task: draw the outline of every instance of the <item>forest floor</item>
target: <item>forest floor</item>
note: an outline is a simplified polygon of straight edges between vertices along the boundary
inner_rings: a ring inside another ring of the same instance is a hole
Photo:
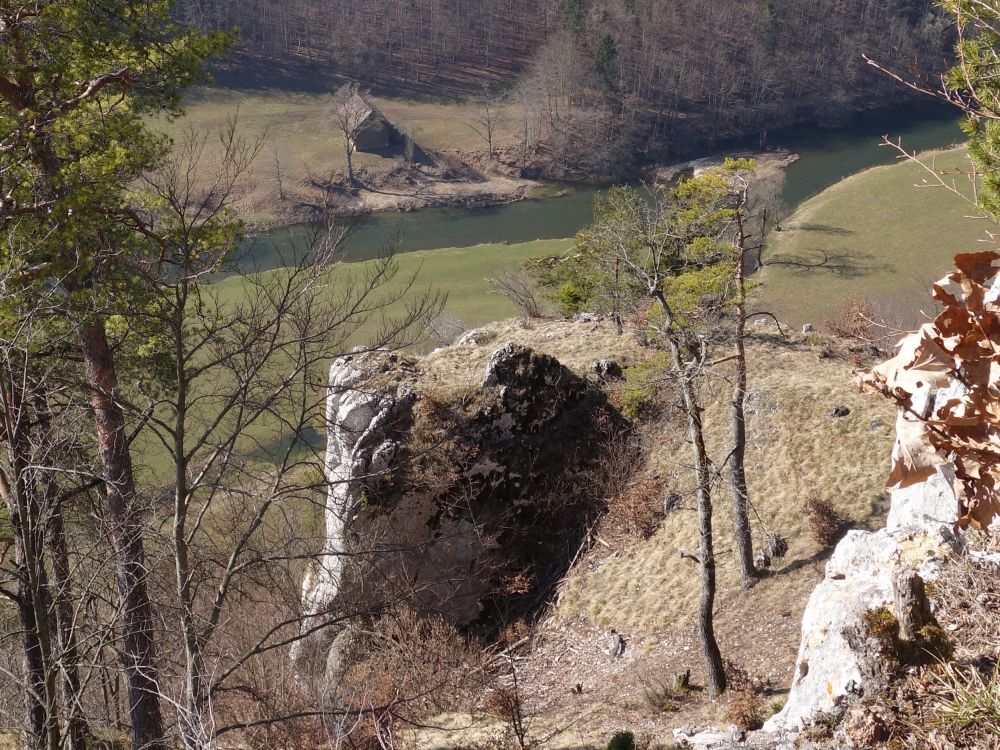
[[[812,323],[819,327],[838,316],[852,297],[869,298],[880,314],[900,328],[910,328],[921,320],[921,310],[928,310],[927,298],[922,292],[952,269],[952,257],[957,253],[995,248],[996,224],[981,217],[977,209],[965,199],[973,194],[968,176],[970,166],[964,148],[921,154],[920,159],[949,186],[940,186],[935,175],[912,161],[873,168],[845,179],[801,204],[771,237],[766,258],[770,263],[757,278],[764,284],[760,294],[761,307],[775,314],[781,320],[796,325]]]

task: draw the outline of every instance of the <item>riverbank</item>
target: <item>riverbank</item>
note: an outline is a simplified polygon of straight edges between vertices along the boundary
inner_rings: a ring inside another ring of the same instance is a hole
[[[800,159],[799,154],[782,148],[774,150],[764,151],[738,151],[714,154],[670,165],[657,165],[646,170],[652,182],[657,185],[671,184],[684,177],[697,177],[709,170],[719,167],[729,158],[755,160],[754,181],[765,182],[782,179],[784,170]]]
[[[837,319],[853,298],[869,299],[878,316],[902,330],[920,323],[929,311],[924,290],[951,269],[953,254],[996,248],[996,224],[978,216],[971,183],[966,176],[971,170],[964,147],[920,154],[921,161],[938,173],[947,184],[956,186],[958,194],[939,184],[923,167],[911,161],[871,168],[840,181],[799,205],[770,238],[759,296],[760,307],[795,325],[810,323],[821,329],[826,321]]]
[[[207,134],[203,180],[214,179],[214,169],[207,165],[218,161],[217,142],[210,134],[225,127],[235,117],[242,137],[261,146],[235,209],[254,234],[313,221],[323,216],[412,212],[438,208],[471,209],[508,204],[580,190],[592,190],[596,182],[573,184],[520,177],[516,112],[506,106],[497,116],[494,144],[499,159],[488,159],[485,144],[476,130],[478,111],[474,102],[416,102],[395,98],[371,96],[371,101],[394,127],[417,145],[417,152],[408,160],[405,153],[382,154],[358,152],[354,153],[355,183],[350,186],[344,175],[346,169],[343,139],[331,120],[329,95],[269,90],[206,88],[195,91],[186,102],[186,115],[175,121],[156,120],[155,126],[178,143]],[[709,163],[720,163],[726,154],[721,152],[689,162],[645,165],[638,176],[645,181],[658,182],[661,175],[674,174]],[[787,149],[772,152],[740,154],[787,166]],[[485,237],[473,243],[495,241]]]
[[[545,187],[545,183],[532,180],[485,174],[454,176],[446,170],[434,170],[426,168],[395,169],[391,174],[373,174],[362,170],[354,187],[333,183],[325,187],[319,187],[309,180],[301,180],[273,192],[260,192],[250,200],[244,200],[237,209],[251,231],[268,231],[316,221],[331,216],[363,216],[375,213],[405,213],[434,208],[472,209],[506,204],[529,199]]]
[[[320,190],[313,181],[284,182],[280,191],[260,191],[238,207],[247,226],[254,232],[264,232],[316,221],[325,216],[362,216],[371,214],[406,213],[438,208],[459,209],[480,209],[540,198],[562,198],[578,190],[594,191],[593,185],[533,180],[507,175],[483,173],[449,155],[451,166],[401,165],[387,172],[360,168],[355,186],[349,188],[342,182],[333,182]],[[743,151],[731,154],[714,154],[691,160],[664,165],[650,165],[642,170],[640,181],[660,186],[672,183],[684,176],[695,176],[720,165],[729,157],[753,159],[757,162],[754,180],[780,184],[782,171],[799,159],[797,154],[781,149],[767,152]]]

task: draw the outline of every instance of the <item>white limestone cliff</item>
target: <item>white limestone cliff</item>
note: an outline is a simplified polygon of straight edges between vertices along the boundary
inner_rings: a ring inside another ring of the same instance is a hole
[[[300,674],[325,674],[339,659],[339,649],[331,647],[336,635],[321,627],[324,619],[332,617],[331,607],[341,590],[348,547],[347,531],[349,522],[359,507],[365,479],[378,473],[392,461],[397,448],[395,442],[387,438],[384,428],[398,406],[410,396],[405,387],[388,389],[377,379],[398,364],[398,357],[386,352],[356,351],[334,361],[331,367],[326,408],[327,451],[325,461],[325,475],[328,486],[324,515],[325,539],[320,555],[305,575],[302,591],[303,621],[302,630],[304,637],[293,645],[291,657]]]

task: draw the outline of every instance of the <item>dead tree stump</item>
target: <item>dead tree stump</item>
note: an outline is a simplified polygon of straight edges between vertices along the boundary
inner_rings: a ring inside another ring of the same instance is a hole
[[[676,695],[681,695],[688,692],[690,689],[690,668],[684,672],[677,673],[673,676],[672,685],[672,692]]]
[[[930,607],[930,603],[926,595],[924,580],[917,573],[905,572],[896,575],[893,579],[895,614],[900,625],[899,637],[906,641],[914,641],[924,626],[934,622]]]

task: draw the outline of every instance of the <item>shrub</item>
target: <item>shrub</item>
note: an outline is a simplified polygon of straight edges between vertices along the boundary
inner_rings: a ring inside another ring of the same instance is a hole
[[[628,535],[648,540],[657,530],[664,517],[661,480],[649,478],[630,482],[625,491],[607,498],[608,511],[611,518],[618,522]]]
[[[764,697],[760,694],[762,690],[759,680],[754,678],[748,671],[732,662],[725,660],[724,664],[728,689],[727,694],[729,698],[724,712],[724,716],[726,720],[742,729],[747,731],[759,729],[766,718]]]
[[[634,734],[630,731],[623,730],[615,733],[607,745],[607,750],[637,750],[637,747]]]
[[[773,559],[779,559],[784,557],[788,553],[789,545],[787,539],[777,532],[772,532],[767,535],[767,549],[769,556]]]
[[[765,719],[764,702],[761,696],[751,689],[740,688],[728,690],[729,699],[724,712],[724,716],[727,721],[746,731],[760,729]]]
[[[452,315],[442,313],[429,320],[426,327],[426,334],[429,340],[437,346],[448,346],[452,344],[468,330],[467,326],[459,319]]]
[[[524,271],[506,267],[502,267],[497,270],[496,275],[488,280],[490,292],[503,296],[517,307],[526,319],[538,318],[542,317],[541,307],[536,297],[533,282]]]
[[[669,682],[657,674],[641,674],[639,680],[647,707],[654,716],[666,713],[671,713],[679,709],[681,702],[689,695],[688,678],[688,673],[682,673],[674,676]]]
[[[826,328],[835,335],[842,338],[869,343],[875,339],[875,308],[871,300],[856,296],[848,300],[837,318],[826,322]]]
[[[588,296],[575,282],[569,281],[560,286],[557,293],[557,297],[560,305],[560,310],[564,316],[572,316],[582,311],[583,307],[588,300]]]
[[[824,546],[831,546],[837,543],[846,531],[846,522],[835,510],[829,501],[812,495],[807,501],[806,506],[808,527],[811,534],[817,543]]]
[[[626,383],[620,393],[620,408],[623,414],[631,419],[637,419],[648,416],[656,412],[656,406],[670,366],[668,356],[664,351],[655,356],[625,370]]]
[[[486,712],[508,723],[514,721],[520,713],[522,708],[520,698],[515,691],[505,688],[496,688],[487,694],[483,701],[483,707]]]

